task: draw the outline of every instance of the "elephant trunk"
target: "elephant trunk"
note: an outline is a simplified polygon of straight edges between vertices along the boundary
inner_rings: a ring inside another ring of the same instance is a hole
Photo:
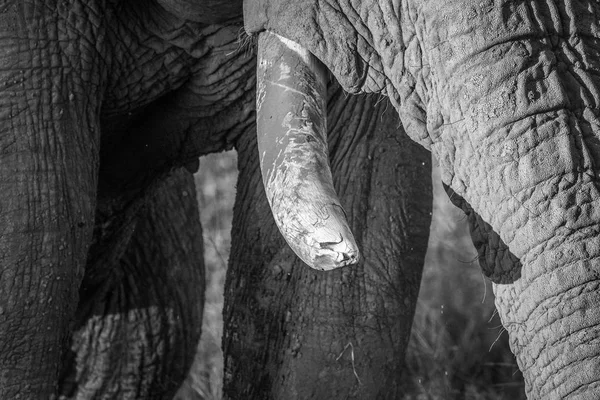
[[[276,223],[284,238],[296,254],[309,266],[318,270],[329,270],[358,262],[359,252],[338,197],[334,189],[328,159],[326,116],[327,70],[316,58],[297,44],[272,33],[264,32],[259,35],[257,82],[257,126],[260,166],[266,193]]]
[[[524,376],[528,397],[532,399],[600,398],[600,244],[598,237],[600,230],[600,195],[597,173],[597,137],[600,132],[591,112],[583,111],[589,105],[574,106],[565,87],[572,87],[570,79],[554,71],[545,76],[538,87],[527,81],[532,78],[498,63],[515,77],[487,71],[488,83],[497,78],[497,84],[487,86],[485,96],[480,96],[463,123],[462,137],[468,137],[465,132],[472,133],[470,140],[456,141],[455,176],[447,178],[494,229],[520,263],[513,266],[513,280],[495,285],[496,305],[504,326],[509,334],[511,346]],[[488,129],[490,123],[482,123],[491,111],[497,113],[495,129]],[[503,269],[502,263],[508,259],[498,251],[496,268]],[[504,54],[507,64],[514,61]],[[498,92],[512,93],[503,97]]]
[[[511,348],[515,353],[525,379],[527,396],[531,399],[599,398],[600,394],[600,303],[600,254],[597,233],[584,239],[585,232],[578,232],[570,238],[558,238],[547,243],[547,247],[541,248],[526,266],[527,270],[520,280],[510,285],[495,285],[496,304],[503,323],[509,333]]]
[[[419,63],[405,64],[414,77],[425,76],[431,81],[430,92],[415,97],[427,100],[427,127],[433,142],[432,149],[441,163],[442,179],[459,195],[465,199],[506,245],[510,255],[501,246],[493,256],[495,272],[509,278],[495,285],[496,306],[525,379],[527,393],[530,399],[600,398],[600,179],[600,87],[597,24],[600,8],[594,1],[517,3],[506,1],[492,4],[459,0],[441,11],[435,2],[423,3],[419,17],[430,30],[424,29],[418,49],[427,61],[427,74]],[[575,15],[582,19],[575,23],[566,23]]]

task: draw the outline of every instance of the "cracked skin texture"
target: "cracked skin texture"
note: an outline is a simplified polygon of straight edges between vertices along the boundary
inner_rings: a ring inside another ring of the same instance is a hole
[[[247,0],[245,24],[250,32],[268,28],[305,46],[325,63],[348,92],[379,92],[389,96],[411,138],[435,152],[442,164],[445,182],[485,221],[522,265],[518,280],[495,286],[498,308],[525,377],[529,398],[599,398],[597,340],[600,322],[598,284],[599,271],[597,166],[600,153],[598,142],[598,6],[594,1],[503,1],[449,1],[360,2]],[[197,137],[190,133],[216,127],[219,137],[201,136],[206,150],[230,146],[249,120],[247,112],[240,120],[227,115],[225,110],[241,111],[252,85],[251,73],[224,74],[244,84],[212,108],[215,99],[222,99],[218,74],[194,74],[196,66],[203,71],[227,71],[214,58],[202,56],[204,47],[177,34],[191,27],[152,7],[138,9],[148,27],[178,26],[174,31],[150,30],[142,46],[128,34],[139,27],[135,19],[115,24],[125,31],[114,31],[105,16],[133,15],[131,5],[113,9],[114,13],[88,2],[45,2],[45,8],[11,1],[2,3],[0,17],[0,45],[24,32],[23,40],[10,42],[0,63],[0,76],[7,89],[0,92],[0,117],[4,121],[0,143],[3,189],[0,214],[3,283],[1,303],[11,305],[1,313],[3,334],[14,329],[20,338],[0,353],[2,365],[27,372],[30,386],[23,386],[23,376],[1,374],[6,397],[53,392],[53,379],[77,296],[74,289],[82,279],[87,244],[91,240],[95,200],[109,218],[139,193],[140,187],[187,155],[180,144]],[[198,124],[191,123],[185,102],[200,98],[197,109],[209,112]],[[165,55],[158,68],[127,68],[156,53]],[[37,35],[47,32],[87,37],[93,40],[45,40]],[[40,289],[30,298],[9,290],[13,282]],[[138,88],[140,70],[155,78],[155,84]],[[102,173],[97,174],[98,148],[102,157],[114,153],[114,164],[102,162]],[[121,46],[128,59],[114,60],[111,45]],[[32,69],[28,54],[52,62]],[[34,220],[24,210],[24,204],[40,206]],[[30,140],[37,131],[56,133],[38,141]],[[127,189],[121,197],[111,194],[106,187]],[[167,131],[182,139],[174,144],[163,136]],[[178,107],[168,108],[165,93],[172,95]],[[140,174],[118,175],[133,165]],[[232,62],[230,71],[252,71]],[[42,173],[55,177],[39,186]],[[115,107],[100,104],[99,93]],[[33,90],[39,95],[25,99],[26,90]],[[55,309],[44,301],[67,305]],[[43,373],[23,365],[43,366]],[[9,193],[24,193],[17,202]],[[105,151],[130,147],[129,152]],[[18,108],[19,99],[31,108]],[[98,115],[102,115],[102,144]],[[16,273],[43,270],[43,274]],[[18,357],[21,351],[36,357]],[[47,154],[36,160],[31,154]]]
[[[253,141],[255,60],[238,44],[239,18],[218,26],[191,22],[165,11],[155,2],[45,1],[21,2],[12,0],[0,2],[0,149],[0,340],[0,398],[109,398],[164,398],[174,391],[194,354],[188,350],[197,337],[198,310],[190,305],[202,292],[173,290],[202,278],[175,263],[150,254],[154,249],[186,265],[201,252],[197,243],[176,251],[174,242],[187,241],[201,229],[195,218],[181,218],[192,201],[177,190],[161,202],[163,208],[174,208],[172,217],[153,214],[161,184],[172,178],[168,173],[200,155],[237,146],[247,161],[241,164],[248,180],[240,180],[240,205],[258,198],[264,202]],[[354,397],[388,388],[392,394],[398,393],[398,377],[414,311],[430,219],[430,203],[429,160],[424,150],[401,145],[397,118],[390,112],[385,130],[377,125],[388,104],[376,98],[348,99],[337,93],[330,115],[338,122],[332,148],[335,182],[372,263],[357,270],[328,276],[301,272],[306,268],[295,268],[295,278],[288,283],[286,271],[296,262],[265,213],[237,216],[252,223],[235,230],[241,250],[231,265],[229,340],[225,354],[232,372],[242,365],[239,382],[269,385],[253,388],[281,399],[291,385],[308,390],[316,378],[323,397],[349,391]],[[280,251],[285,262],[261,270],[262,251],[268,257]],[[338,358],[341,336],[353,343],[353,352]],[[195,3],[182,0],[168,10],[187,13]],[[257,368],[248,369],[245,357],[254,355],[270,349],[269,357],[250,358]],[[244,285],[267,273],[266,291],[259,285]],[[176,238],[169,232],[178,224],[192,226]],[[390,207],[381,194],[390,189],[395,200]],[[399,149],[374,158],[380,146]],[[257,312],[255,300],[268,303],[266,311]],[[152,243],[163,235],[170,237],[163,247]],[[335,324],[328,325],[332,303],[336,312]],[[357,370],[364,387],[358,387],[353,368]],[[273,240],[264,244],[257,230]],[[187,16],[209,15],[194,9]],[[293,379],[280,382],[279,372]],[[344,119],[346,109],[357,112]],[[332,346],[323,352],[322,343]]]
[[[165,180],[174,179],[169,173],[201,155],[233,147],[238,137],[253,126],[254,59],[238,49],[239,19],[222,26],[188,22],[165,11],[154,1],[140,2],[60,1],[28,2],[0,1],[0,187],[0,399],[56,398],[59,393],[67,398],[162,398],[174,392],[191,364],[198,335],[202,285],[199,243],[183,246],[200,234],[200,223],[190,212],[182,218],[185,206],[196,207],[192,196],[179,202],[177,189],[161,205],[172,210],[171,217],[158,214],[138,222]],[[176,288],[184,282],[201,287],[192,293]],[[188,227],[178,236],[173,234],[176,224]],[[80,338],[99,339],[94,344]],[[153,240],[169,238],[154,246]],[[141,242],[151,248],[135,248]],[[152,248],[162,254],[150,255]],[[121,346],[134,341],[136,346]]]
[[[324,62],[348,92],[377,92],[389,95],[410,137],[430,149],[441,161],[443,180],[489,227],[479,227],[480,232],[491,231],[500,238],[490,241],[500,248],[507,245],[512,257],[496,257],[492,270],[504,271],[511,259],[520,270],[511,281],[495,285],[496,304],[525,379],[529,399],[594,399],[600,397],[600,350],[597,342],[600,332],[599,292],[600,262],[600,200],[597,177],[600,154],[600,58],[600,6],[595,1],[451,1],[441,4],[437,1],[258,1],[245,1],[245,25],[250,32],[267,29],[302,44]]]

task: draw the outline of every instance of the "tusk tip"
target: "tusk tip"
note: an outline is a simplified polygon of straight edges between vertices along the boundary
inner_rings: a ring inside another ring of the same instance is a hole
[[[357,264],[360,259],[358,248],[349,246],[343,242],[342,243],[330,244],[321,247],[321,251],[314,257],[312,264],[309,264],[312,268],[323,271],[327,271],[343,267]]]

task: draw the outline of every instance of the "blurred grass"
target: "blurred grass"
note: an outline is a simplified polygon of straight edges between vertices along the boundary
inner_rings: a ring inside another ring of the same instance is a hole
[[[418,400],[433,399],[514,400],[525,399],[522,377],[507,343],[507,337],[494,310],[491,284],[483,276],[476,260],[476,254],[469,237],[464,214],[450,203],[442,189],[437,170],[434,169],[434,212],[426,264],[403,377],[406,383],[405,399]],[[203,157],[196,181],[201,217],[204,231],[207,289],[202,337],[195,362],[189,376],[176,399],[181,400],[197,399],[220,400],[223,364],[221,351],[223,288],[230,245],[230,230],[237,172],[235,151]]]
[[[206,275],[206,289],[204,315],[201,340],[198,346],[196,357],[187,379],[175,400],[220,400],[222,396],[223,362],[221,349],[223,294],[228,257],[230,249],[230,234],[237,176],[237,157],[235,151],[225,153],[208,155],[200,160],[200,169],[195,178],[201,220],[203,228]]]

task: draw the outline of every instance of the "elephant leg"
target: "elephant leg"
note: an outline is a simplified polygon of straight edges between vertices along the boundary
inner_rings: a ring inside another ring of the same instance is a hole
[[[238,144],[240,174],[233,223],[231,256],[225,291],[224,330],[225,396],[231,399],[295,399],[370,398],[397,399],[400,395],[400,376],[416,303],[429,232],[432,203],[430,154],[407,139],[388,102],[373,96],[346,96],[337,90],[330,89],[328,114],[330,158],[336,188],[364,258],[358,265],[327,272],[314,271],[303,264],[286,245],[274,224],[262,187],[254,138],[246,135]]]
[[[95,208],[98,141],[98,105],[90,95],[93,90],[94,65],[86,64],[86,74],[80,72],[90,58],[85,43],[71,46],[54,38],[44,37],[54,16],[41,15],[48,9],[20,2],[0,2],[0,347],[0,399],[48,399],[55,395],[58,377],[78,299],[78,290],[83,274],[87,251],[91,238]]]
[[[103,282],[88,285],[87,276],[82,289],[76,329],[72,340],[69,367],[61,383],[61,392],[64,398],[83,399],[155,399],[172,398],[184,379],[192,363],[200,336],[204,298],[204,270],[202,233],[197,206],[193,177],[187,170],[178,169],[161,184],[143,209],[127,248],[117,264],[104,266],[110,273],[106,274]]]

